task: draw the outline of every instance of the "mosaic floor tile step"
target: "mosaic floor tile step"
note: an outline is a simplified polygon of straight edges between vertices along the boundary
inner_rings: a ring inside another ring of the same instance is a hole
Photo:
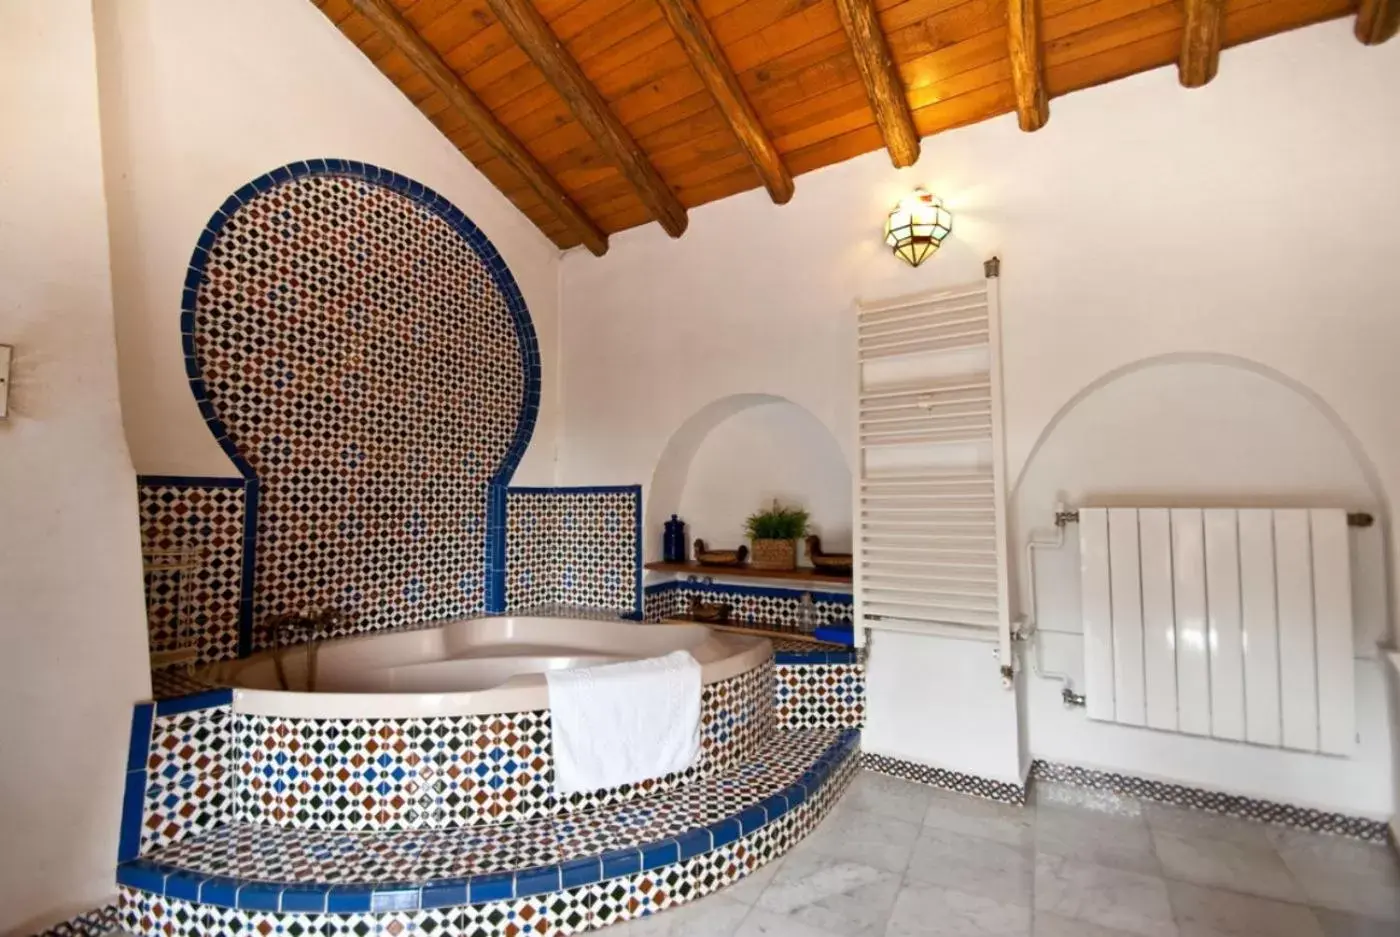
[[[702,851],[687,855],[679,848],[650,862],[638,855],[629,867],[616,852],[602,857],[591,880],[574,883],[566,870],[547,893],[529,895],[500,891],[479,900],[464,887],[421,888],[416,903],[353,906],[345,894],[326,893],[317,905],[311,892],[286,890],[272,893],[253,887],[253,900],[270,906],[225,907],[187,894],[156,893],[134,885],[120,888],[120,922],[128,933],[142,937],[220,937],[231,934],[279,934],[327,937],[422,934],[437,937],[512,937],[575,934],[653,914],[705,896],[734,883],[788,851],[829,812],[856,772],[858,756],[851,733],[809,769],[810,795],[779,813],[775,809],[760,826],[745,831],[737,818]]]
[[[281,883],[369,884],[471,879],[507,870],[537,869],[618,850],[683,840],[687,835],[754,807],[793,785],[828,753],[854,745],[855,735],[831,728],[775,733],[751,759],[726,774],[637,801],[568,816],[462,829],[365,832],[318,830],[236,823],[189,837],[145,856],[147,868],[177,869],[195,876]]]

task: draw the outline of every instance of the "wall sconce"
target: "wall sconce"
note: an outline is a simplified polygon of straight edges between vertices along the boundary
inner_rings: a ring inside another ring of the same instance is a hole
[[[903,199],[889,214],[885,227],[885,241],[897,256],[916,267],[935,252],[951,231],[952,214],[944,208],[942,201],[920,187]]]

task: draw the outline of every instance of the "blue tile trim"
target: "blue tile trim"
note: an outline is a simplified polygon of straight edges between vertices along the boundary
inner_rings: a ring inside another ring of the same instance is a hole
[[[506,506],[509,494],[528,495],[629,494],[633,494],[634,510],[634,607],[623,617],[640,622],[644,617],[644,598],[646,591],[643,587],[643,552],[642,529],[643,523],[642,484],[627,485],[593,486],[560,486],[552,487],[530,486],[511,486],[506,489],[507,500],[502,503],[502,532],[508,527],[506,516]],[[505,598],[506,564],[505,540],[503,535],[499,559],[500,577],[499,593],[501,608],[488,610],[495,614],[507,611]]]
[[[278,167],[238,188],[211,216],[193,249],[181,295],[180,327],[187,376],[193,396],[213,436],[245,481],[246,507],[244,538],[244,562],[239,621],[239,657],[251,654],[254,610],[254,567],[259,494],[256,474],[219,417],[208,394],[194,343],[198,290],[205,277],[209,250],[231,216],[246,202],[282,183],[308,175],[352,176],[406,195],[447,223],[464,239],[488,269],[510,313],[518,339],[523,380],[519,417],[510,445],[489,486],[486,535],[485,608],[488,613],[505,611],[505,490],[532,438],[540,407],[542,375],[538,339],[525,299],[505,260],[485,233],[445,197],[416,181],[375,165],[336,158],[310,158]]]
[[[139,857],[121,863],[116,871],[119,885],[220,907],[256,910],[319,912],[338,914],[455,907],[551,893],[663,867],[720,848],[775,821],[807,800],[857,748],[861,732],[851,727],[843,732],[798,781],[760,803],[712,824],[684,832],[676,838],[569,860],[562,864],[425,883],[385,883],[370,885],[335,885],[315,883],[276,883],[200,875]]]
[[[155,705],[155,715],[160,716],[168,716],[208,708],[231,705],[234,691],[230,688],[217,688],[158,701]]]
[[[841,650],[839,651],[775,651],[774,662],[778,665],[815,665],[854,664],[858,662],[858,653],[854,650]]]
[[[830,591],[820,588],[797,589],[740,585],[736,584],[693,582],[685,580],[670,580],[645,586],[646,595],[656,595],[682,589],[717,594],[729,594],[784,599],[800,600],[804,594],[811,594],[821,601],[842,605],[853,605],[853,596],[848,592]],[[845,585],[832,582],[831,586],[838,587]],[[716,575],[722,574],[722,570],[716,570]]]
[[[139,856],[147,779],[147,763],[151,741],[154,713],[154,703],[141,703],[134,706],[124,781],[117,861],[122,864]]]

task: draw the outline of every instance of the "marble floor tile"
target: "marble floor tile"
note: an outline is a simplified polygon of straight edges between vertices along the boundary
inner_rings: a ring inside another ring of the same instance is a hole
[[[800,844],[800,849],[866,864],[898,874],[904,873],[921,829],[918,824],[857,808],[850,808],[838,812]]]
[[[1382,920],[1400,922],[1400,866],[1393,851],[1388,846],[1280,827],[1268,830],[1269,838],[1312,905]]]
[[[1148,937],[1178,937],[1165,881],[1153,876],[1081,862],[1056,855],[1038,854],[1035,861],[1034,901],[1036,910],[1049,912]]]
[[[844,937],[841,931],[834,932],[811,925],[788,915],[755,908],[744,919],[734,933],[734,937]]]
[[[1109,811],[1073,807],[1060,804],[1037,806],[1035,824],[1035,846],[1037,851],[1100,865],[1152,875],[1160,874],[1160,866],[1151,833],[1140,813]]]
[[[1395,937],[1398,929],[1394,921],[1368,918],[1329,909],[1315,908],[1314,913],[1321,925],[1325,937]]]
[[[908,881],[899,891],[885,934],[889,937],[1029,937],[1031,913],[1029,907],[933,885]]]
[[[787,857],[783,856],[765,864],[717,893],[730,900],[751,906],[757,902],[758,898],[774,877]]]
[[[926,827],[916,843],[906,874],[907,879],[937,885],[1006,902],[1029,904],[1033,875],[1032,853],[1028,848]]]
[[[1284,902],[1176,881],[1168,881],[1168,891],[1181,937],[1326,937],[1313,911],[1304,905]]]
[[[1180,836],[1227,840],[1249,846],[1265,847],[1271,845],[1268,836],[1269,825],[1262,822],[1226,816],[1208,811],[1147,802],[1143,802],[1143,817],[1152,831],[1172,834]]]
[[[711,896],[599,931],[609,937],[731,937],[751,910],[747,905],[728,899],[723,893]]]
[[[1131,932],[1113,928],[1108,928],[1051,912],[1035,911],[1032,916],[1032,937],[1138,937]]]
[[[935,791],[923,818],[923,825],[956,833],[976,836],[1014,845],[1030,845],[1034,839],[1035,808],[1031,805],[1017,806],[950,792]]]
[[[841,801],[841,809],[859,809],[915,823],[920,821],[934,792],[934,788],[866,770],[858,773],[852,781]]]
[[[785,915],[814,927],[849,937],[877,937],[882,934],[901,883],[901,875],[858,862],[805,851],[789,854],[781,868],[759,898],[755,907],[764,911]]]
[[[1141,817],[1143,812],[1143,804],[1136,798],[1110,791],[1057,783],[1036,781],[1032,789],[1032,800],[1036,806],[1063,807],[1119,816]]]
[[[1165,877],[1202,885],[1214,886],[1248,894],[1294,902],[1305,901],[1304,892],[1279,855],[1266,839],[1259,843],[1247,844],[1231,840],[1193,836],[1188,837],[1159,831],[1152,834]]]

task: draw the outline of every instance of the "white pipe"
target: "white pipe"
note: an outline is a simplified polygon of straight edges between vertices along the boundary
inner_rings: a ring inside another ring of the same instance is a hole
[[[1017,633],[1020,638],[1029,642],[1032,670],[1036,677],[1061,682],[1068,690],[1073,682],[1068,674],[1045,670],[1040,667],[1041,653],[1036,605],[1037,601],[1035,551],[1045,549],[1062,549],[1064,545],[1064,527],[1056,524],[1054,540],[1038,540],[1031,536],[1027,537],[1025,574],[1022,579],[1024,613],[1018,618]],[[1057,515],[1066,509],[1062,502],[1057,502],[1055,508]]]

